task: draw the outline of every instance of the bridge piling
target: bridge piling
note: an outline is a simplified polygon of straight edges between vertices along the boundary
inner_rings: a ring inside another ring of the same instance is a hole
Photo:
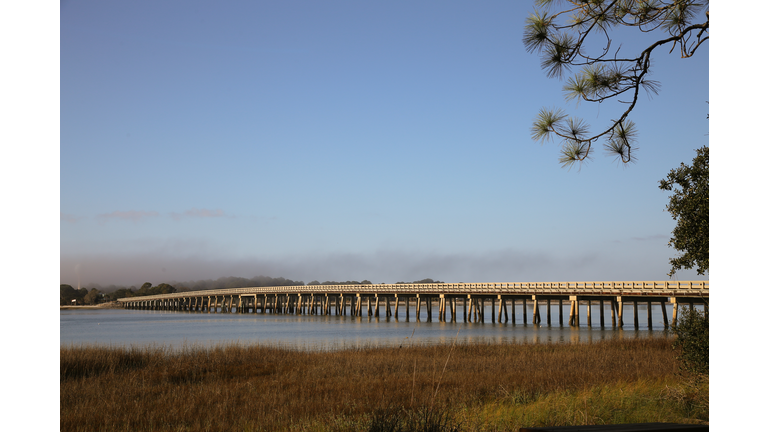
[[[470,295],[467,295],[467,297],[463,298],[463,303],[462,307],[463,311],[463,315],[464,323],[471,322],[471,311],[469,311],[469,320],[468,317],[468,307],[471,308],[471,299]]]
[[[406,321],[409,322],[410,318],[410,297],[406,297],[405,300],[405,307],[406,317]]]
[[[601,298],[599,302],[600,308],[600,326],[601,328],[605,327],[604,312],[604,300],[602,299]]]
[[[524,297],[522,300],[523,318],[523,324],[527,324],[528,323],[527,318],[527,301]]]
[[[397,320],[399,316],[398,312],[399,304],[399,298],[397,294],[395,294],[394,297],[394,301],[395,305],[394,314],[396,320]]]
[[[647,310],[648,328],[651,329],[652,327],[652,302],[649,300],[647,303]]]
[[[375,313],[371,305],[370,297],[366,297],[367,305],[367,315],[370,317],[374,316],[374,317],[378,318],[379,316],[379,300],[378,293],[375,297]]]
[[[638,309],[638,305],[636,300],[633,300],[633,313],[634,323],[635,329],[639,329],[639,324]]]
[[[410,298],[416,301],[417,321],[433,321],[433,308],[437,307],[437,318],[439,322],[457,321],[458,298],[462,301],[463,322],[486,323],[485,312],[490,311],[490,322],[502,324],[502,310],[505,323],[510,321],[506,304],[512,303],[512,325],[518,324],[516,314],[518,299],[522,305],[522,324],[540,324],[543,320],[541,308],[546,306],[547,326],[553,325],[552,300],[557,300],[560,325],[564,325],[563,301],[567,295],[571,302],[569,325],[579,327],[582,304],[587,308],[587,327],[597,326],[592,317],[594,307],[598,307],[601,328],[606,326],[606,300],[610,306],[611,326],[623,328],[624,302],[632,302],[633,324],[639,329],[640,314],[638,302],[647,307],[647,324],[649,329],[653,328],[653,309],[655,302],[660,304],[664,328],[675,325],[680,304],[690,307],[704,303],[704,313],[708,315],[708,281],[683,282],[667,281],[663,282],[599,282],[468,284],[415,284],[399,285],[383,284],[344,286],[261,287],[167,294],[135,298],[118,299],[124,308],[138,310],[214,313],[251,313],[332,315],[331,302],[337,315],[345,315],[348,302],[351,316],[361,318],[365,306],[369,316],[399,318],[400,299],[404,297],[405,317],[410,320]],[[532,300],[532,320],[528,322],[528,300]],[[672,303],[671,325],[667,312],[667,303]],[[422,316],[421,306],[427,307],[426,314]],[[395,305],[393,315],[391,303],[394,299]],[[540,300],[546,300],[545,306]]]
[[[417,293],[416,298],[416,321],[419,322],[421,321],[421,303],[422,299],[421,298]]]
[[[547,298],[547,307],[546,305],[547,313],[547,325],[550,326],[551,326],[551,299],[549,298]]]
[[[617,306],[618,322],[618,326],[623,328],[624,324],[623,317],[623,313],[624,307],[622,298],[620,296],[618,297],[617,298]]]
[[[502,309],[504,304],[504,300],[502,296],[501,295],[497,295],[497,299],[499,300],[499,307],[497,312],[498,318],[497,316],[497,320],[500,324],[502,321]]]

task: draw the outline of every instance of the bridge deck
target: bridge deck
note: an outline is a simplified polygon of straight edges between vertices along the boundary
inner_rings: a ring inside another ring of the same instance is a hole
[[[365,315],[379,317],[380,305],[385,307],[385,316],[398,316],[398,307],[403,301],[407,320],[413,300],[417,321],[421,316],[421,304],[425,306],[428,321],[432,320],[432,307],[436,301],[439,321],[447,321],[449,311],[453,322],[457,319],[457,308],[460,301],[464,322],[485,322],[486,300],[490,303],[490,318],[493,323],[497,312],[499,322],[508,321],[507,302],[511,305],[512,322],[515,322],[515,303],[522,301],[523,322],[528,322],[526,301],[532,301],[533,312],[532,323],[541,323],[540,303],[546,302],[547,323],[551,323],[551,301],[558,301],[559,321],[563,324],[563,300],[570,301],[569,325],[579,326],[580,303],[587,303],[587,324],[591,325],[592,303],[599,302],[600,324],[605,322],[603,305],[606,300],[610,307],[612,325],[623,326],[624,304],[633,303],[635,328],[639,327],[638,314],[638,302],[647,302],[648,323],[651,327],[651,304],[672,302],[674,306],[672,322],[676,321],[679,303],[688,303],[691,308],[697,303],[708,304],[708,281],[668,282],[644,282],[547,282],[525,283],[413,284],[322,285],[234,288],[134,297],[119,299],[126,308],[136,309],[214,312],[248,312],[302,314],[345,315],[348,306],[351,316],[359,317]],[[665,307],[661,307],[665,328],[668,323]],[[394,313],[390,303],[394,299]]]
[[[139,297],[143,300],[188,298],[186,297],[229,295],[245,296],[263,294],[350,294],[373,295],[441,295],[461,296],[465,295],[480,296],[514,295],[607,296],[695,297],[700,298],[708,298],[709,290],[709,281],[606,281],[601,282],[521,282],[497,283],[390,284],[336,285],[281,286],[233,288],[183,292]],[[138,297],[118,299],[122,302],[138,300]]]

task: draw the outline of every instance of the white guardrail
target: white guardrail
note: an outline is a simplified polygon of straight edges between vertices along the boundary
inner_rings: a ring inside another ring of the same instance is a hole
[[[425,294],[468,294],[487,295],[498,294],[584,295],[656,295],[709,297],[709,281],[604,281],[602,282],[521,282],[499,283],[448,283],[426,284],[372,284],[350,285],[314,285],[231,288],[181,292],[160,295],[132,297],[117,299],[122,302],[163,299],[228,295],[281,294]]]

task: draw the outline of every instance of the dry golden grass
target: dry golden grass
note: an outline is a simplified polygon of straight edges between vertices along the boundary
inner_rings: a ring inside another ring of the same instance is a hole
[[[437,407],[469,430],[502,430],[512,426],[522,416],[537,424],[579,424],[580,419],[590,420],[590,415],[566,415],[581,398],[622,403],[621,388],[635,393],[652,392],[651,398],[673,407],[683,407],[665,417],[667,421],[675,421],[691,398],[684,393],[669,339],[613,340],[588,344],[471,345],[369,349],[310,353],[268,347],[235,345],[196,349],[73,347],[60,349],[60,425],[62,431],[201,431],[258,430],[356,430],[369,428],[372,415],[387,408],[403,417]],[[591,422],[607,422],[594,412]]]

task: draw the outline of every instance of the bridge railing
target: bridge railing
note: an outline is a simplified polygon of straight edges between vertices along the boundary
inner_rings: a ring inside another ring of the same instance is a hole
[[[120,298],[120,302],[193,297],[201,297],[227,295],[283,294],[467,294],[474,295],[487,294],[517,294],[526,295],[530,294],[593,295],[603,294],[608,295],[638,295],[709,296],[709,281],[582,281],[580,282],[516,282],[494,283],[450,283],[428,284],[374,284],[352,285],[310,285],[236,288],[181,292],[160,295]]]

